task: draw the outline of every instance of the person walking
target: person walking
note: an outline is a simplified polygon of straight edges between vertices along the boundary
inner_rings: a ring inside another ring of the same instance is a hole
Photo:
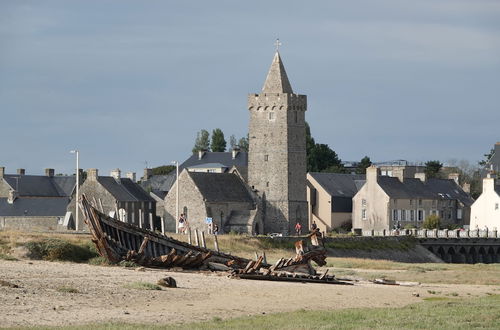
[[[301,231],[302,227],[300,223],[298,221],[295,226],[296,236],[300,236],[301,235]]]
[[[179,233],[184,234],[186,229],[187,224],[186,220],[183,213],[182,215],[181,213],[178,223],[178,229]]]

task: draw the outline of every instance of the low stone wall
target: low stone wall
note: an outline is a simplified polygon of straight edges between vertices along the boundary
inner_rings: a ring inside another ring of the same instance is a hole
[[[0,217],[0,230],[9,230],[32,231],[61,231],[66,230],[62,225],[62,218],[53,216],[39,217]]]

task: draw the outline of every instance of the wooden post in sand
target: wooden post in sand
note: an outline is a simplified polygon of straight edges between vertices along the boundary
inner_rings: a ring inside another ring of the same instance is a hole
[[[192,229],[188,228],[188,243],[191,244],[192,244],[191,230]]]
[[[195,245],[199,247],[200,246],[199,241],[198,231],[196,228],[194,233],[195,235]]]
[[[217,235],[214,235],[214,247],[217,252],[220,252],[219,249]]]
[[[206,248],[206,244],[204,231],[201,231],[201,246],[204,248]]]

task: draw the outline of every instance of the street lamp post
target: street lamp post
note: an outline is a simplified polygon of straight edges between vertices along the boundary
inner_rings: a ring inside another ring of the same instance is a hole
[[[76,193],[75,212],[75,230],[78,231],[80,230],[79,225],[79,211],[78,207],[79,197],[79,151],[77,150],[71,150],[70,153],[72,153],[76,154]]]
[[[178,226],[177,222],[179,218],[179,162],[177,161],[172,161],[171,163],[176,165],[176,216],[175,220],[176,228],[176,233],[178,233]]]

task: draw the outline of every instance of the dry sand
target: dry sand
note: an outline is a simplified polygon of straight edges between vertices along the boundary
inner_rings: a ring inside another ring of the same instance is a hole
[[[83,264],[37,261],[0,261],[0,279],[20,286],[16,288],[0,286],[0,327],[46,325],[54,326],[111,322],[165,324],[209,320],[215,317],[223,318],[298,310],[320,310],[359,307],[396,307],[418,302],[425,297],[433,296],[427,290],[440,291],[443,295],[456,292],[461,296],[479,296],[491,291],[491,286],[469,285],[445,285],[425,284],[413,287],[377,285],[369,283],[359,283],[353,286],[242,280],[232,279],[221,273],[178,272],[150,269],[143,271],[118,267],[106,267]],[[174,289],[165,288],[161,291],[129,289],[123,286],[137,281],[153,283],[164,276],[173,276],[179,287]],[[61,287],[78,289],[78,293],[60,292]],[[412,293],[419,293],[419,298]]]

